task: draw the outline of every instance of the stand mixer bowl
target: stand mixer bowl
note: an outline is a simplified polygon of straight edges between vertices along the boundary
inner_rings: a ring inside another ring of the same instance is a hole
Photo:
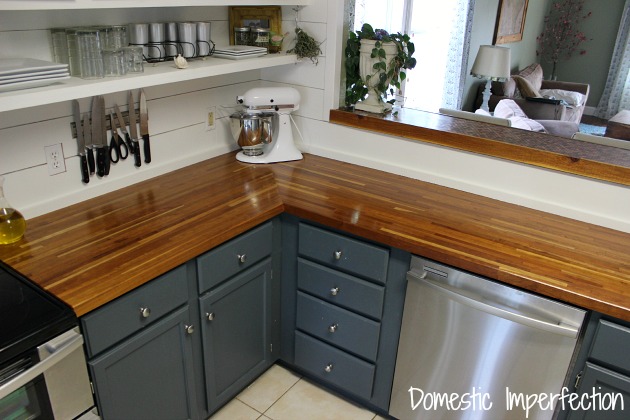
[[[254,112],[240,111],[230,115],[230,123],[232,136],[246,156],[258,156],[263,154],[264,146],[271,143],[274,137],[273,133],[277,126],[277,114],[272,112]]]

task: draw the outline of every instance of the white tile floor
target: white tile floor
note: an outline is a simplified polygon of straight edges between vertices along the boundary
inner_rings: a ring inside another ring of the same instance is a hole
[[[274,365],[246,389],[214,415],[209,420],[297,420],[384,420],[381,416],[341,398],[315,385],[311,382],[280,366]]]

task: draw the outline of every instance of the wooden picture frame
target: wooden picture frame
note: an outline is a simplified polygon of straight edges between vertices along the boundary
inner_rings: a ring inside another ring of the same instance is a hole
[[[234,28],[245,26],[261,26],[266,22],[270,31],[279,34],[282,32],[282,12],[280,6],[229,6],[229,35],[230,45],[234,45]]]
[[[521,41],[523,36],[528,4],[528,0],[499,0],[499,4],[493,40],[494,45]]]

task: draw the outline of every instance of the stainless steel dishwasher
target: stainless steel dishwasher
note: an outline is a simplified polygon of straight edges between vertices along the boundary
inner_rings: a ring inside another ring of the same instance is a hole
[[[408,282],[389,414],[400,419],[548,419],[553,417],[555,402],[548,400],[549,395],[560,395],[576,346],[585,315],[585,311],[458,270],[414,255],[407,277]]]

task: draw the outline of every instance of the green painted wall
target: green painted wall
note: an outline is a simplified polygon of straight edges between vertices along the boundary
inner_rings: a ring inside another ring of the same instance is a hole
[[[557,70],[558,80],[591,84],[591,89],[587,105],[593,107],[597,106],[605,85],[611,58],[623,9],[626,0],[585,0],[585,10],[592,11],[592,16],[583,22],[583,30],[592,41],[583,44],[588,53],[582,56],[576,55],[569,60],[559,62]],[[543,21],[553,0],[529,0],[525,28],[522,41],[500,45],[511,48],[512,70],[521,69],[534,62],[540,61],[536,54],[536,37],[543,31]],[[494,28],[499,0],[476,0],[471,39],[470,57],[468,63],[468,74],[480,45],[492,44]],[[465,85],[463,109],[472,110],[479,80],[469,76]],[[551,74],[551,64],[542,62],[545,75]]]
[[[585,0],[585,10],[592,12],[592,16],[583,21],[582,28],[586,36],[593,39],[582,44],[587,54],[574,56],[569,60],[559,62],[557,70],[558,80],[581,82],[588,82],[590,86],[590,92],[587,106],[597,107],[605,85],[619,26],[625,3],[625,0]],[[531,3],[537,0],[530,0]]]

